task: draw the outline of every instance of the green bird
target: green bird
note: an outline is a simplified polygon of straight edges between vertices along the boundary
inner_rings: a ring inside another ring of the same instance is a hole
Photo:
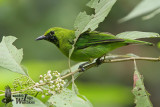
[[[96,58],[99,58],[105,55],[113,50],[117,48],[131,44],[143,44],[152,45],[152,43],[147,42],[143,41],[126,39],[119,38],[111,34],[107,33],[103,33],[95,31],[86,31],[80,35],[75,45],[75,48],[72,54],[71,59],[72,60],[80,62],[83,61],[90,61]],[[69,55],[69,51],[74,43],[75,35],[75,31],[58,27],[53,27],[46,31],[44,35],[37,38],[36,40],[46,40],[56,45],[59,50],[66,56],[68,57]]]

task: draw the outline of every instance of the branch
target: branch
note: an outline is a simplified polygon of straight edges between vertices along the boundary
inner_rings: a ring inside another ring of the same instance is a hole
[[[156,62],[160,61],[160,58],[156,58],[146,57],[132,57],[121,55],[117,56],[118,57],[123,57],[123,58],[119,58],[114,59],[104,58],[106,59],[102,60],[102,64],[105,63],[110,63],[121,62],[135,60],[139,60],[152,61],[156,61]],[[81,69],[77,69],[76,71],[72,72],[69,73],[61,77],[63,79],[64,79],[72,75],[73,75],[78,72],[81,72]],[[85,71],[93,67],[96,67],[97,65],[97,63],[95,62],[93,63],[92,63],[84,67]],[[125,57],[127,57],[129,58],[124,58]]]
[[[144,57],[136,57],[138,56],[134,57],[125,55],[118,55],[116,56],[108,56],[104,57],[101,64],[105,63],[109,63],[122,62],[126,61],[139,60],[149,61],[158,62],[160,61],[160,57],[158,58]],[[34,85],[25,89],[19,90],[21,91],[15,91],[11,93],[13,94],[20,93],[33,88],[35,87],[42,86],[47,84],[49,83],[40,83],[42,84]],[[81,69],[78,69],[73,72],[71,72],[63,76],[61,76],[61,79],[64,79],[68,77],[73,75],[78,72],[82,72]],[[93,67],[96,67],[97,65],[96,61],[95,63],[94,61],[93,63],[91,63],[87,65],[84,67],[85,71]],[[0,94],[0,96],[4,96],[6,94]],[[53,80],[54,82],[57,80]],[[0,89],[1,92],[5,92],[3,91],[1,91]]]
[[[117,59],[109,60],[105,60],[102,62],[107,63],[120,62],[128,61],[135,60],[140,60],[151,61],[155,61],[153,62],[157,61],[156,62],[160,61],[160,58],[156,58],[144,57],[131,57],[129,58]]]

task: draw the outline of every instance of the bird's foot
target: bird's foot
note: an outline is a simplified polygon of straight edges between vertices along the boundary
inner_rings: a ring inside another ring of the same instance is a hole
[[[85,70],[85,65],[89,64],[89,62],[86,62],[82,64],[79,66],[79,70],[80,69],[82,70],[79,72],[84,72]]]
[[[96,62],[97,66],[101,65],[103,62],[105,60],[100,58],[102,57],[98,58],[97,57]]]

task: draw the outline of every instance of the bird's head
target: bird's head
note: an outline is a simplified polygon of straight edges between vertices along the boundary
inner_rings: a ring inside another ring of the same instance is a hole
[[[59,43],[58,36],[59,32],[63,29],[62,28],[54,27],[55,28],[51,28],[45,32],[45,34],[37,38],[36,40],[46,40],[52,43],[53,43],[58,47],[59,47]]]

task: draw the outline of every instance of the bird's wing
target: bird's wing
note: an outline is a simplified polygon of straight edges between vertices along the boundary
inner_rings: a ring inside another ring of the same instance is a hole
[[[84,33],[81,35],[80,36],[77,42],[76,41],[76,45],[75,45],[77,49],[81,49],[91,46],[99,44],[109,43],[118,42],[122,42],[125,40],[121,39],[120,39],[111,34],[101,33],[97,32],[93,31],[95,32],[85,33]]]

